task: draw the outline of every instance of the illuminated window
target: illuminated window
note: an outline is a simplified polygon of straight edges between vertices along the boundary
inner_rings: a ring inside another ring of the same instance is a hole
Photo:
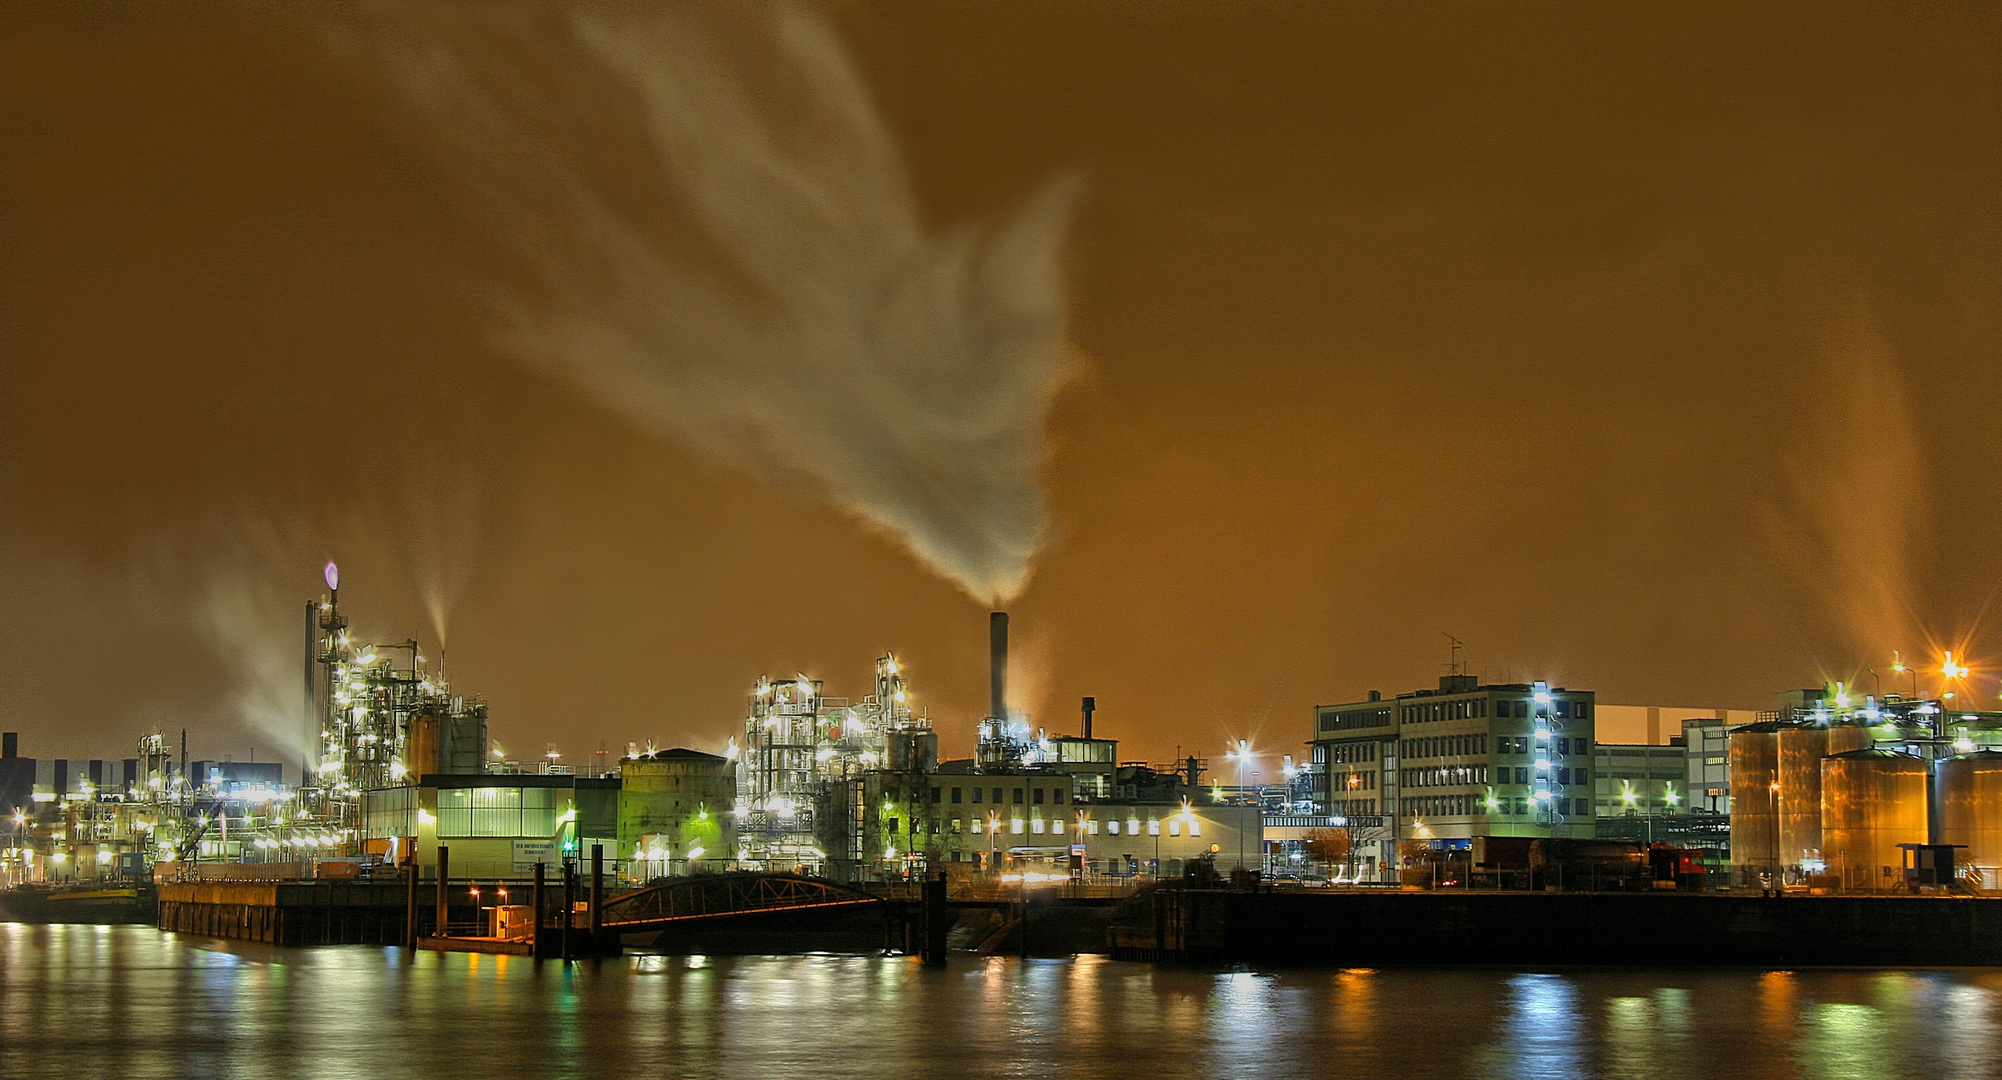
[[[1087,821],[1087,830],[1092,835],[1097,835],[1099,832],[1099,823],[1095,820]]]
[[[1120,835],[1120,822],[1115,819],[1107,821],[1107,833],[1110,835]]]
[[[1034,818],[1030,824],[1030,831],[1034,834],[1043,834],[1045,830],[1044,818]]]
[[[1191,836],[1200,837],[1202,834],[1201,821],[1192,818],[1189,823],[1189,831]]]
[[[1159,820],[1150,820],[1148,823],[1148,834],[1154,836],[1159,836],[1161,832],[1161,824]]]
[[[951,830],[954,834],[963,832],[963,819],[955,818],[951,820]]]
[[[1126,823],[1127,831],[1129,835],[1137,835],[1140,830],[1140,823],[1138,819],[1129,818]]]
[[[1025,823],[1023,819],[1015,818],[1010,821],[1012,835],[1023,835]]]
[[[440,792],[437,835],[442,838],[461,837],[549,837],[555,832],[557,790],[549,788],[513,788],[483,787],[470,789],[447,789]]]
[[[1169,836],[1181,836],[1181,823],[1179,819],[1170,819],[1168,824]]]

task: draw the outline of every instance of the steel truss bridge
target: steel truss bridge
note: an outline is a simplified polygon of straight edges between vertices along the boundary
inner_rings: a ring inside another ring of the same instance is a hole
[[[642,932],[691,921],[758,913],[882,905],[889,902],[885,898],[844,885],[799,875],[759,873],[729,873],[677,879],[605,899],[599,924],[605,929],[622,933]]]

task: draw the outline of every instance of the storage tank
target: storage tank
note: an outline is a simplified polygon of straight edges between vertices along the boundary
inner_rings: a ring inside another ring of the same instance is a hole
[[[1942,761],[1938,767],[1938,797],[1940,817],[1940,843],[1966,845],[1965,853],[1956,853],[1956,862],[1982,868],[1988,887],[2002,887],[2002,817],[2002,752],[1978,751]]]
[[[1730,855],[1733,871],[1775,870],[1777,851],[1776,801],[1772,787],[1777,778],[1778,723],[1764,722],[1731,729],[1728,738],[1732,791],[1730,829]],[[1753,884],[1748,878],[1740,883]]]
[[[1928,842],[1927,765],[1917,757],[1885,749],[1862,749],[1831,756],[1821,762],[1822,854],[1829,874],[1840,874],[1847,891],[1886,891],[1901,888],[1904,856],[1898,845]]]
[[[1813,724],[1783,726],[1778,732],[1778,775],[1777,824],[1780,861],[1783,867],[1794,868],[1821,848],[1821,760],[1827,757],[1828,728]]]
[[[1796,867],[1819,853],[1824,846],[1821,804],[1822,760],[1830,756],[1865,748],[1871,744],[1868,728],[1848,724],[1829,726],[1807,723],[1778,729],[1778,778],[1780,786],[1777,802],[1780,861],[1784,867]]]

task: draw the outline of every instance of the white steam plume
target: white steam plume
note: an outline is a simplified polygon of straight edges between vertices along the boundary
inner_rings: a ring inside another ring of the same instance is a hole
[[[1812,432],[1797,442],[1790,466],[1792,504],[1768,517],[1768,529],[1780,554],[1802,585],[1820,600],[1854,655],[1888,658],[1893,648],[1911,652],[1925,637],[1914,610],[1914,531],[1927,505],[1926,471],[1911,405],[1885,343],[1858,317],[1851,320],[1829,368],[1831,394],[1816,404]]]
[[[565,373],[637,423],[767,478],[801,484],[897,537],[927,565],[985,601],[1009,597],[1025,586],[1047,516],[1040,481],[1048,409],[1067,371],[1061,255],[1076,183],[1054,179],[1004,223],[927,229],[894,140],[828,24],[789,5],[762,11],[755,20],[760,64],[725,61],[724,12],[671,6],[642,14],[511,8],[392,9],[380,39],[403,87],[433,121],[502,240],[526,257],[533,289],[511,288],[500,303],[502,347],[532,364]]]
[[[257,581],[239,569],[212,569],[195,604],[194,619],[229,674],[230,684],[223,707],[225,715],[281,753],[280,761],[317,760],[317,749],[304,701],[304,600]]]

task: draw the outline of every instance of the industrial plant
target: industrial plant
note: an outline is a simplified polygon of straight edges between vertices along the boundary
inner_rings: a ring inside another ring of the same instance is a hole
[[[17,916],[54,919],[139,915],[164,927],[273,941],[425,941],[452,948],[550,950],[565,956],[602,951],[713,905],[889,903],[898,888],[950,888],[954,903],[1023,904],[1031,895],[1122,898],[1165,884],[1181,905],[1205,889],[1347,893],[1689,892],[1757,897],[1869,895],[1986,896],[2002,884],[2002,714],[1955,707],[1964,668],[1947,659],[1940,693],[1855,696],[1843,685],[1789,692],[1766,714],[1684,711],[1671,734],[1657,709],[1602,705],[1593,691],[1536,682],[1487,683],[1457,667],[1433,688],[1316,707],[1300,759],[1238,741],[1215,771],[1200,754],[1165,763],[1123,760],[1091,696],[1081,698],[1074,732],[1062,733],[1010,703],[1008,613],[989,614],[990,695],[984,715],[958,720],[974,738],[971,757],[942,759],[938,724],[896,653],[881,654],[855,696],[806,673],[752,682],[740,729],[717,752],[644,743],[584,764],[510,759],[491,743],[486,702],[457,692],[417,641],[360,642],[341,609],[338,567],[325,567],[326,592],[305,605],[302,704],[316,731],[293,785],[279,761],[188,760],[186,732],[146,734],[124,761],[23,757],[17,733],[0,743],[0,811],[8,816],[0,903]],[[1110,929],[1115,954],[1205,956],[1197,944]],[[899,917],[911,948],[935,951],[938,906]],[[1609,740],[1602,725],[1621,710],[1646,713],[1645,742]],[[544,887],[561,890],[573,920],[547,920]],[[1157,926],[1196,925],[1212,915],[1178,909]],[[1024,940],[1025,907],[1007,931]]]

